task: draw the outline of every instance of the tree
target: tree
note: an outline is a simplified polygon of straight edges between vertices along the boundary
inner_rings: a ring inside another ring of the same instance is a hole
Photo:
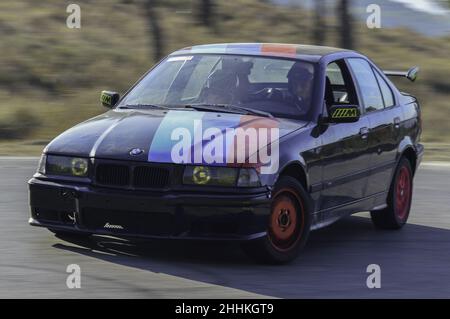
[[[314,19],[313,36],[315,44],[320,45],[324,44],[326,36],[326,23],[324,18],[325,14],[325,9],[324,0],[314,0],[315,6]]]
[[[351,0],[340,0],[338,7],[338,13],[340,25],[340,45],[342,48],[353,49],[354,47],[354,41],[352,27],[352,17],[349,9],[350,7]]]
[[[144,10],[149,29],[151,36],[151,45],[154,52],[154,59],[157,61],[161,59],[164,55],[164,48],[163,31],[160,25],[159,18],[156,8],[157,0],[144,0],[143,2]]]
[[[213,15],[214,5],[213,0],[197,0],[199,1],[198,5],[198,9],[197,18],[199,22],[199,23],[207,27],[211,27],[213,23]]]

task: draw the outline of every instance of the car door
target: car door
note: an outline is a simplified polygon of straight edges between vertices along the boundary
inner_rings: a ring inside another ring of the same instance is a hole
[[[401,115],[401,109],[396,107],[395,98],[391,88],[382,75],[366,60],[359,58],[352,58],[347,60],[351,70],[358,83],[358,89],[362,98],[362,104],[364,108],[364,116],[369,122],[368,148],[370,153],[370,173],[366,192],[366,196],[369,196],[384,192],[388,190],[390,183],[392,171],[395,167],[396,153],[400,136],[399,132]]]
[[[332,123],[325,126],[321,135],[322,141],[322,147],[320,152],[323,170],[322,175],[322,185],[320,205],[320,210],[327,210],[335,207],[357,202],[365,196],[365,190],[367,182],[367,173],[369,158],[367,154],[368,144],[368,131],[369,123],[367,118],[363,117],[359,121],[352,123]],[[325,105],[327,109],[333,105],[359,105],[354,84],[344,60],[339,60],[328,65],[327,70]],[[331,216],[323,216],[327,218]]]

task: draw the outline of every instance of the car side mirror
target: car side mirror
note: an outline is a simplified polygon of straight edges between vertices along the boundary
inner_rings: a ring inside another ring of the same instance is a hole
[[[327,122],[332,123],[351,123],[356,122],[358,121],[360,117],[360,113],[359,106],[355,105],[335,105],[330,107],[329,112],[329,117],[327,118]]]
[[[110,108],[114,107],[116,105],[120,98],[120,94],[116,92],[108,91],[102,91],[101,93],[100,100],[103,106]]]

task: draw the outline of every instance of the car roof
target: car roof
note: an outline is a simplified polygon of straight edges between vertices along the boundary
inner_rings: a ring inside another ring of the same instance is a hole
[[[174,52],[170,55],[201,54],[235,54],[259,56],[281,57],[286,58],[293,58],[313,62],[318,62],[322,57],[336,53],[353,52],[349,50],[331,47],[308,45],[293,44],[271,43],[222,43],[218,44],[214,44],[198,45],[184,48]]]

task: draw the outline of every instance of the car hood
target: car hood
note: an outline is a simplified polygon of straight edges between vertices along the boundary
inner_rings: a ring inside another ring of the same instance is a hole
[[[200,135],[200,139],[194,137],[195,132],[211,129],[215,130],[215,138],[226,138],[227,129],[268,128],[266,129],[277,128],[280,138],[306,125],[307,122],[295,120],[270,118],[250,115],[210,112],[201,112],[193,110],[112,110],[77,125],[58,136],[46,147],[45,152],[49,154],[64,155],[110,159],[170,163],[174,162],[172,156],[173,147],[181,140],[180,134],[188,132],[191,134],[190,147],[200,146],[204,149],[211,142],[210,138],[205,138]],[[230,156],[226,150],[223,156]],[[257,148],[264,147],[260,143]]]

